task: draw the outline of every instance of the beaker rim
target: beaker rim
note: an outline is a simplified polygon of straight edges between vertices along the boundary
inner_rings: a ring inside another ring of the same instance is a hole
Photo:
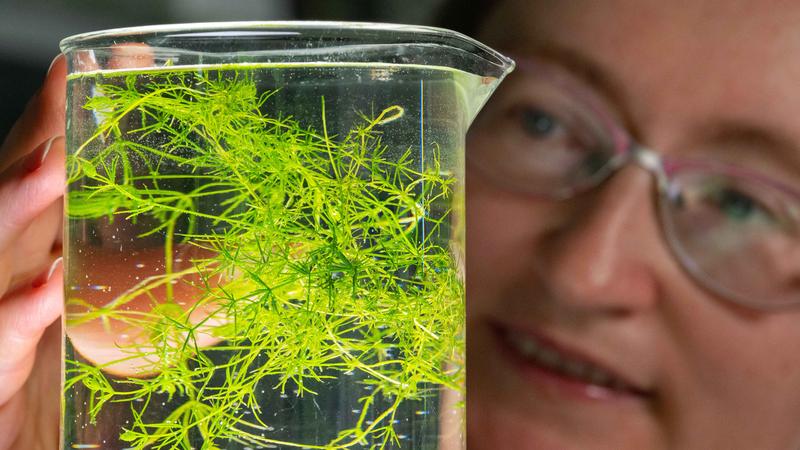
[[[483,75],[502,78],[514,68],[514,61],[477,40],[456,31],[432,26],[390,23],[342,21],[295,21],[253,21],[207,22],[163,24],[116,28],[81,33],[64,38],[60,43],[60,48],[65,54],[78,50],[105,47],[133,42],[148,43],[152,40],[170,39],[172,44],[200,39],[211,40],[226,40],[233,47],[236,41],[259,40],[275,45],[277,41],[303,40],[312,46],[334,47],[324,41],[346,41],[345,45],[383,45],[399,47],[406,45],[430,45],[465,52],[482,61],[481,69],[466,70]]]

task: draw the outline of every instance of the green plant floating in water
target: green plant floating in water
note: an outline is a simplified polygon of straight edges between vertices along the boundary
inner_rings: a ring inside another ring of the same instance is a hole
[[[229,440],[245,445],[338,449],[363,446],[367,442],[399,444],[392,422],[402,402],[431,396],[435,387],[463,390],[463,283],[451,249],[434,238],[447,223],[454,180],[436,164],[424,171],[415,168],[411,150],[391,158],[381,140],[381,127],[404,114],[400,106],[391,106],[353,126],[346,136],[328,136],[324,98],[319,98],[323,128],[314,132],[291,118],[266,114],[272,92],[258,94],[256,83],[242,70],[224,76],[218,71],[127,73],[97,79],[97,93],[84,106],[99,120],[96,133],[68,156],[68,219],[147,225],[140,239],[157,238],[163,249],[164,270],[99,306],[78,296],[68,297],[68,330],[98,320],[109,330],[114,322],[142,330],[147,339],[121,348],[125,359],[138,361],[142,375],[114,382],[105,371],[113,362],[97,366],[68,359],[66,389],[80,383],[89,391],[92,422],[109,402],[130,402],[133,418],[120,437],[134,448],[191,448],[190,439],[201,436],[204,449],[212,449]],[[260,413],[271,405],[256,403],[264,387],[313,396],[317,385],[349,373],[361,373],[372,387],[360,401],[362,412],[353,425],[328,443],[286,442],[268,437],[271,424],[262,421]],[[147,412],[156,393],[182,401],[164,421],[147,421]],[[198,249],[190,266],[177,269],[172,261],[177,247]],[[189,282],[197,292],[193,305],[180,307],[173,292]],[[125,308],[136,298],[151,298],[151,309]],[[199,336],[212,336],[216,345],[199,344]],[[197,206],[211,199],[219,200],[212,210]],[[226,352],[223,364],[211,362],[217,352]],[[379,398],[389,407],[376,410]]]

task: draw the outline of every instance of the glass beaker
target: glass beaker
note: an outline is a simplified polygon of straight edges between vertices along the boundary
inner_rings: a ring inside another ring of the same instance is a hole
[[[63,448],[203,448],[447,449],[463,447],[464,309],[463,259],[464,233],[464,137],[470,121],[514,63],[483,45],[458,33],[425,27],[353,23],[287,22],[172,25],[102,31],[68,38],[60,44],[68,60],[65,361]]]

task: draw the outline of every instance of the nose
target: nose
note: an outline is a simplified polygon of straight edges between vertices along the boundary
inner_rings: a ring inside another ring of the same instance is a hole
[[[660,237],[653,199],[653,178],[646,170],[629,164],[593,190],[561,203],[559,207],[559,220],[555,221],[538,242],[536,271],[547,291],[547,296],[559,309],[566,310],[575,315],[600,313],[614,315],[629,315],[655,305],[659,292],[658,261],[670,258]]]

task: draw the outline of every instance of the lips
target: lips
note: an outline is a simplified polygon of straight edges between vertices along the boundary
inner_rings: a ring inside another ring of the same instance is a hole
[[[587,396],[595,399],[626,396],[648,397],[650,392],[615,371],[593,361],[589,358],[567,349],[544,337],[529,333],[495,326],[495,332],[512,359],[527,372],[532,371],[539,377],[543,376],[571,388],[576,388]]]

